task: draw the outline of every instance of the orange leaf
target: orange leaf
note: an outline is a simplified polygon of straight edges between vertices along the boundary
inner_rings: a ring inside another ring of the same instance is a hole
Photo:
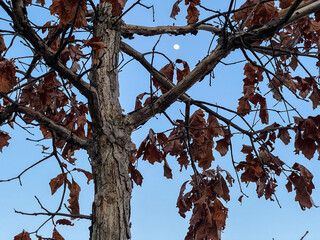
[[[60,174],[56,177],[52,179],[51,180],[49,184],[50,186],[52,195],[62,186],[66,178],[66,173],[62,173]]]
[[[22,233],[19,234],[14,237],[14,240],[31,240],[30,235],[27,231],[26,233],[23,229]]]

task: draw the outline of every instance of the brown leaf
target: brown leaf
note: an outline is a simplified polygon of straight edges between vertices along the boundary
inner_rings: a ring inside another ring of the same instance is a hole
[[[78,168],[75,168],[71,171],[75,171],[82,172],[87,178],[87,183],[88,185],[90,181],[93,180],[93,176],[91,172]]]
[[[66,173],[62,173],[58,175],[56,175],[58,176],[52,179],[51,180],[49,184],[50,186],[52,195],[62,186],[66,178]]]
[[[253,147],[248,145],[243,145],[241,152],[245,154],[248,154],[252,152],[253,151]]]
[[[68,187],[70,191],[69,196],[71,197],[68,199],[69,205],[68,207],[71,209],[71,214],[75,215],[79,215],[80,214],[79,201],[79,194],[81,190],[80,186],[72,179],[72,183],[71,184],[68,180]]]
[[[186,184],[190,181],[187,181],[182,184],[179,195],[177,201],[177,205],[176,203],[178,210],[179,208],[179,213],[181,217],[185,218],[186,217],[185,213],[191,209],[192,205],[191,201],[188,201],[188,197],[190,194],[191,193],[184,195],[185,188],[186,190]]]
[[[15,77],[16,72],[15,67],[12,61],[8,61],[8,60],[1,57],[0,58],[0,92],[7,92],[13,89],[13,88],[16,84],[16,75]]]
[[[215,149],[219,152],[221,156],[225,156],[227,154],[229,145],[231,144],[230,139],[230,137],[228,136],[224,137],[226,138],[221,139],[216,142],[217,144],[216,148]]]
[[[278,133],[277,137],[281,139],[285,145],[287,145],[291,142],[290,141],[291,138],[287,129],[279,129],[279,133]]]
[[[223,131],[223,127],[219,124],[218,120],[213,115],[209,114],[207,119],[208,127],[207,132],[208,132],[210,137],[215,137],[222,136],[224,135]]]
[[[198,22],[199,17],[200,13],[198,9],[196,8],[194,4],[190,4],[187,10],[187,14],[188,13],[186,17],[188,25],[189,24],[193,24]]]
[[[9,144],[8,140],[12,138],[6,133],[1,131],[0,132],[0,152],[2,152],[4,146],[8,146]]]
[[[102,0],[105,2],[110,2],[112,5],[112,14],[113,16],[117,16],[121,15],[123,9],[125,5],[123,0]]]
[[[185,167],[186,170],[189,164],[189,162],[188,157],[186,152],[183,152],[179,157],[177,160],[180,165],[180,172],[181,172],[183,167]]]
[[[57,224],[63,225],[74,226],[74,222],[73,224],[70,220],[64,219],[59,219],[56,221],[56,225]]]
[[[57,14],[59,17],[60,21],[60,25],[65,25],[72,22],[74,18],[76,13],[79,0],[70,0],[66,1],[62,0],[52,0],[52,4],[49,8],[51,15]],[[75,28],[80,28],[88,25],[86,20],[87,6],[85,1],[82,1],[79,9],[75,23]]]
[[[168,179],[172,179],[172,171],[166,160],[164,160],[164,176]]]
[[[171,18],[176,19],[175,17],[177,16],[180,11],[179,4],[182,0],[177,0],[174,4],[172,8],[172,10],[170,16]]]
[[[302,154],[309,160],[313,158],[314,154],[317,149],[317,147],[314,140],[312,139],[306,138],[308,139],[303,139],[300,131],[299,130],[296,134],[294,146],[295,146],[295,152],[298,153],[302,150]]]
[[[224,207],[220,200],[216,198],[214,201],[213,205],[214,211],[213,219],[216,221],[217,225],[223,229],[224,229],[225,225],[226,225],[226,221],[228,214],[228,208]]]
[[[52,238],[56,240],[65,240],[57,230],[55,227],[53,230]]]
[[[251,111],[251,105],[249,104],[249,100],[247,98],[243,97],[242,96],[239,100],[239,104],[237,108],[237,112],[243,116],[247,114]]]
[[[7,49],[3,38],[3,35],[0,34],[0,55]]]
[[[22,232],[14,237],[14,240],[31,240],[30,235],[29,233],[23,230]]]
[[[97,37],[92,37],[92,38],[88,40],[84,40],[81,42],[83,42],[85,46],[87,46],[91,47],[94,52],[98,55],[100,51],[104,49],[105,47],[104,43]]]
[[[178,68],[176,69],[177,73],[177,83],[178,83],[185,77],[190,73],[190,69],[188,64],[187,62],[180,59],[178,59],[177,58],[176,63],[182,63],[184,68],[185,69],[181,70]]]
[[[226,182],[220,173],[217,173],[215,182],[214,183],[214,191],[222,198],[226,201],[228,201],[230,200],[229,189],[226,183]]]
[[[320,90],[316,87],[314,85],[313,91],[309,97],[309,98],[312,102],[313,106],[313,109],[317,108],[320,104]]]
[[[162,74],[171,82],[173,82],[174,68],[174,67],[173,63],[168,63],[170,64],[167,64],[162,68],[158,71]],[[163,94],[167,92],[167,89],[163,87],[161,83],[155,78],[152,78],[153,85],[158,89],[160,89]]]
[[[141,186],[143,181],[143,177],[140,172],[136,169],[134,165],[130,162],[129,165],[129,171],[131,178],[137,185]]]

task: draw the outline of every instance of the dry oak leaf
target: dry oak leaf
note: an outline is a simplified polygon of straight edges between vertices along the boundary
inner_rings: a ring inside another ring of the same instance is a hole
[[[72,179],[72,183],[71,184],[68,180],[68,187],[70,191],[70,195],[69,193],[70,198],[68,199],[69,205],[68,207],[71,209],[71,214],[75,215],[79,215],[80,214],[79,199],[79,194],[81,190],[80,186]]]
[[[285,145],[287,145],[291,142],[290,141],[291,138],[287,129],[279,129],[279,133],[278,133],[277,137],[281,139]]]
[[[117,16],[121,15],[123,9],[125,5],[123,1],[124,0],[103,0],[103,2],[110,2],[112,5],[112,14],[113,16]]]
[[[168,179],[172,179],[172,171],[166,160],[164,160],[164,176]]]
[[[159,72],[165,76],[170,82],[173,82],[174,69],[174,65],[173,63],[169,63],[159,70]],[[160,89],[163,94],[167,92],[167,89],[163,87],[161,83],[155,78],[152,78],[153,85],[158,89]]]
[[[1,55],[3,51],[4,52],[6,50],[6,46],[3,38],[3,35],[0,34],[0,53]]]
[[[49,8],[51,15],[57,14],[59,17],[60,21],[60,25],[65,25],[72,22],[73,21],[77,11],[78,3],[79,5],[79,0],[70,0],[66,1],[62,0],[52,0],[52,4]],[[76,28],[80,28],[84,26],[87,26],[86,15],[87,11],[86,1],[81,1],[81,3],[77,16],[74,27]]]
[[[52,179],[51,180],[49,184],[51,189],[51,194],[53,195],[57,190],[58,189],[62,186],[66,178],[66,173],[62,173],[60,174],[56,177]]]
[[[218,226],[222,228],[223,229],[225,228],[227,216],[228,216],[228,208],[225,207],[221,202],[221,201],[216,198],[214,201],[213,205],[214,211],[213,220],[215,220]]]
[[[178,68],[176,69],[177,73],[177,83],[178,83],[185,77],[190,73],[190,69],[188,64],[187,62],[180,59],[178,59],[177,58],[176,63],[182,63],[184,68],[183,70],[182,70]]]
[[[189,8],[188,6],[187,13],[188,13],[186,17],[188,25],[189,24],[193,24],[198,22],[199,17],[200,13],[198,9],[195,7],[193,3],[190,3]]]
[[[14,240],[31,240],[30,235],[29,233],[23,230],[22,232],[14,237]]]
[[[71,171],[75,171],[75,170],[79,172],[82,172],[87,178],[87,183],[88,185],[90,181],[93,180],[93,176],[91,172],[78,168],[75,168]]]
[[[56,225],[57,224],[63,225],[74,226],[74,222],[73,224],[70,220],[66,219],[60,219],[56,221]]]
[[[87,46],[88,46],[92,48],[92,50],[94,50],[97,55],[98,55],[100,51],[104,49],[105,47],[104,43],[97,37],[92,37],[91,39],[87,40],[82,40],[82,41],[86,47]]]
[[[53,230],[52,238],[56,240],[65,240],[57,230],[55,227]]]
[[[13,63],[13,62],[3,58],[0,55],[0,92],[7,92],[13,89],[13,88],[16,84],[16,75],[15,77],[16,71],[15,67]]]
[[[320,90],[315,86],[314,86],[312,94],[309,97],[309,98],[312,102],[313,106],[313,109],[317,108],[320,104]]]
[[[0,132],[0,151],[1,153],[4,146],[8,146],[9,144],[8,140],[12,138],[7,134],[1,131]]]
[[[223,177],[220,173],[217,173],[216,177],[216,181],[214,183],[213,189],[220,197],[226,201],[228,201],[230,200],[229,189],[226,183],[226,182]]]
[[[226,138],[221,139],[216,142],[217,144],[216,148],[215,149],[219,152],[221,156],[225,156],[227,154],[229,145],[231,144],[230,139],[230,137],[228,136],[224,137]]]
[[[129,165],[129,171],[131,178],[137,185],[141,186],[143,181],[143,177],[140,172],[136,169],[134,165],[130,162]]]
[[[172,10],[170,16],[171,18],[176,19],[176,17],[180,11],[179,3],[183,1],[181,0],[177,0],[174,4],[172,8]]]

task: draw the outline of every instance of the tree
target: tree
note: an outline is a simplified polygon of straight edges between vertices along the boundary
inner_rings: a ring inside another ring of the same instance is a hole
[[[127,24],[121,19],[130,11],[134,11],[137,4],[150,9],[139,0],[128,5],[127,0],[105,0],[100,2],[77,0],[46,2],[42,0],[18,0],[6,1],[0,0],[0,5],[7,18],[1,18],[2,24],[0,39],[0,85],[1,107],[0,120],[2,125],[18,126],[29,132],[28,126],[36,126],[41,132],[44,139],[51,139],[51,153],[43,143],[43,151],[46,157],[27,168],[15,177],[1,181],[21,180],[23,174],[47,159],[55,158],[62,172],[49,182],[52,195],[60,188],[64,189],[58,209],[52,213],[38,200],[43,213],[19,213],[33,215],[47,215],[54,224],[52,239],[63,240],[55,225],[71,225],[74,219],[91,219],[90,240],[130,239],[130,201],[133,182],[141,186],[143,178],[135,163],[141,158],[152,163],[163,163],[165,178],[172,178],[172,172],[167,160],[168,155],[175,156],[181,168],[192,168],[193,174],[182,186],[178,196],[177,205],[181,216],[192,210],[189,231],[184,239],[221,239],[221,233],[225,227],[228,210],[222,203],[230,200],[229,187],[236,181],[228,171],[219,167],[215,151],[224,156],[230,151],[229,158],[235,170],[235,178],[241,188],[241,183],[256,183],[257,196],[272,200],[276,199],[277,176],[284,175],[287,180],[286,188],[289,192],[295,191],[295,199],[303,210],[314,206],[311,194],[314,188],[312,173],[300,163],[295,163],[291,166],[273,154],[278,138],[287,146],[294,137],[294,153],[303,155],[308,159],[312,159],[316,151],[320,153],[320,116],[303,116],[291,102],[292,95],[300,101],[310,100],[314,110],[320,105],[319,79],[312,71],[310,62],[319,68],[318,54],[320,29],[320,1],[308,0],[281,0],[277,2],[266,0],[246,0],[240,6],[231,0],[225,12],[214,9],[214,3],[197,0],[177,0],[173,5],[170,17],[175,19],[185,4],[187,25],[147,27]],[[194,99],[185,92],[205,78],[212,78],[214,69],[234,51],[238,51],[244,59],[243,95],[238,101],[238,109],[230,109],[221,105]],[[201,30],[216,37],[206,56],[192,67],[183,59],[170,60],[162,53],[156,51],[157,42],[151,51],[143,54],[129,45],[138,34],[146,37],[169,34],[174,36],[192,34],[197,35]],[[119,95],[118,72],[125,65],[118,61],[120,52],[140,63],[150,74],[150,81],[145,84],[147,92],[137,95],[135,109],[125,115],[118,99]],[[130,137],[133,131],[159,114],[164,115],[172,125],[172,129],[156,133],[151,129],[137,150]],[[80,214],[79,205],[80,186],[73,177],[74,172],[83,173],[89,181],[93,180],[95,192],[91,216]],[[73,154],[80,149],[86,150],[92,167],[92,172],[73,166],[77,163]],[[241,151],[246,158],[239,162],[234,157],[232,141],[237,134],[242,134],[245,140]],[[183,119],[172,119],[165,111],[176,102],[184,103]],[[16,50],[12,59],[5,58],[13,49],[19,38],[23,47],[29,49],[31,56],[21,56]],[[35,22],[30,11],[36,7],[41,7],[43,11],[49,11],[40,24]],[[159,70],[153,65],[156,54],[167,58],[168,63]],[[0,150],[9,145],[10,137],[8,132],[0,131]],[[29,232],[23,231],[14,238],[23,240],[31,239]],[[284,113],[288,119],[281,124],[277,122],[276,114],[281,117]],[[69,195],[66,207],[69,212],[62,211],[67,191]],[[33,234],[40,239],[48,239],[39,235],[40,226]],[[282,113],[278,105],[287,109]],[[211,16],[202,19],[204,13]],[[267,90],[262,83],[267,83]]]

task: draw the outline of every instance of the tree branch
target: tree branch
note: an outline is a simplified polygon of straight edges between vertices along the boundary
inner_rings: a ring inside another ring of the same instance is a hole
[[[49,66],[57,71],[61,77],[68,79],[80,92],[82,94],[88,98],[92,96],[93,91],[94,93],[94,88],[84,81],[80,79],[78,79],[78,75],[67,67],[59,60],[55,59],[55,53],[31,27],[26,21],[22,21],[19,16],[12,12],[8,6],[1,0],[0,1],[0,5],[12,19],[14,24],[13,26],[17,33],[24,38],[30,42],[32,46],[36,49],[36,51],[40,53],[45,61]]]
[[[61,213],[57,213],[49,212],[49,211],[45,213],[44,212],[28,213],[23,212],[15,210],[14,209],[15,213],[16,213],[24,215],[35,216],[42,215],[55,217],[53,216],[61,216],[74,218],[87,219],[92,220],[92,217],[89,215],[85,215],[81,214],[77,215],[71,214]]]
[[[125,35],[129,35],[136,34],[146,36],[151,36],[163,34],[183,35],[191,33],[193,33],[198,30],[206,31],[210,32],[214,34],[221,35],[222,33],[221,29],[217,27],[213,26],[209,24],[203,24],[199,25],[193,24],[185,26],[164,26],[150,27],[126,24],[121,27],[122,35],[127,36]]]
[[[58,137],[64,140],[81,148],[86,149],[89,145],[89,140],[84,139],[79,137],[63,126],[56,123],[48,118],[42,114],[28,107],[22,106],[17,104],[3,94],[0,94],[8,100],[11,100],[12,105],[11,105],[4,110],[4,111],[0,113],[0,123],[2,123],[7,119],[15,112],[24,114],[28,117],[32,119],[45,126],[56,133]]]
[[[135,127],[137,127],[148,121],[154,115],[162,112],[178,99],[191,87],[198,81],[202,79],[214,69],[216,65],[232,51],[238,48],[249,45],[254,42],[266,39],[274,35],[275,32],[282,27],[291,23],[309,14],[320,10],[320,1],[317,1],[299,9],[294,12],[287,22],[282,23],[282,19],[274,20],[271,21],[259,28],[229,36],[226,47],[222,45],[224,41],[220,38],[215,49],[206,57],[178,84],[173,87],[168,85],[170,87],[171,87],[169,91],[161,96],[151,105],[146,106],[130,114],[127,119],[129,124]],[[129,54],[132,53],[132,48],[127,47],[123,42],[121,45],[121,49]],[[147,69],[151,69],[149,65],[140,56],[141,62]],[[166,79],[164,82],[168,82]]]

